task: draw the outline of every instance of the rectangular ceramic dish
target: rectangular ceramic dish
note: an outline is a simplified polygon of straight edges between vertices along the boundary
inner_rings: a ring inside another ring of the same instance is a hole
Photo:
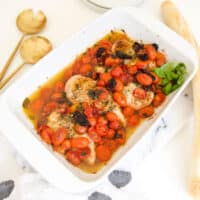
[[[42,176],[54,185],[65,191],[74,193],[84,191],[89,189],[98,183],[118,163],[120,163],[127,156],[133,157],[132,162],[136,162],[134,155],[138,152],[136,150],[144,138],[151,134],[151,131],[155,126],[157,122],[170,107],[189,82],[193,77],[197,68],[197,60],[195,52],[190,45],[160,22],[154,20],[147,16],[139,10],[129,7],[113,9],[105,14],[93,23],[82,30],[64,43],[39,62],[25,75],[8,89],[2,98],[0,105],[1,112],[0,115],[0,130],[8,137],[10,141],[16,148]],[[171,94],[157,112],[158,114],[152,119],[145,121],[135,132],[124,147],[120,148],[107,165],[96,174],[87,174],[71,165],[42,142],[30,122],[26,117],[22,110],[22,103],[25,97],[29,96],[32,92],[36,90],[38,86],[42,84],[70,63],[72,62],[75,57],[97,41],[112,29],[124,29],[130,37],[147,42],[155,42],[159,44],[160,49],[164,49],[167,55],[168,60],[173,61],[179,61],[184,62],[187,66],[188,74],[185,82],[179,90]]]

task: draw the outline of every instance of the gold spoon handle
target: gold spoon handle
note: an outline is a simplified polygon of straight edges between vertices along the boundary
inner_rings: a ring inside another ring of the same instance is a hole
[[[23,63],[16,68],[4,81],[0,83],[0,89],[2,89],[13,77],[14,76],[23,68],[26,63],[25,62]]]
[[[200,199],[200,91],[200,50],[197,42],[188,25],[185,20],[176,7],[171,1],[167,0],[162,4],[161,10],[162,8],[162,13],[164,21],[168,26],[174,30],[179,34],[184,37],[187,41],[191,43],[196,50],[198,55],[199,61],[199,65],[198,70],[192,82],[193,92],[193,102],[195,118],[195,130],[194,141],[192,159],[191,166],[191,170],[189,186],[190,193],[192,194],[195,199]]]
[[[8,59],[1,72],[0,73],[0,82],[2,80],[8,69],[10,65],[10,64],[12,61],[15,55],[23,40],[25,36],[25,35],[24,33],[18,42],[16,46],[11,54]]]

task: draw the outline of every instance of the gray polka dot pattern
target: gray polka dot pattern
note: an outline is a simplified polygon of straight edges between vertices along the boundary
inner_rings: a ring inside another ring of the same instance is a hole
[[[124,187],[125,186],[131,181],[132,177],[130,172],[121,170],[115,170],[113,171],[112,171],[110,175],[108,177],[109,181],[115,186],[118,188]]]
[[[91,194],[88,198],[88,200],[112,200],[112,198],[107,195],[103,193],[97,192],[95,192]]]
[[[14,188],[14,182],[13,180],[9,180],[7,181],[1,182],[0,185],[0,200],[4,200],[3,199],[8,197],[10,195]]]

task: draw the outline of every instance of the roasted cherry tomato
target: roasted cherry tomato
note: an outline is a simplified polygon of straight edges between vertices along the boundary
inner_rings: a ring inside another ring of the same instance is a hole
[[[149,61],[150,60],[155,60],[157,55],[157,51],[156,51],[155,47],[154,47],[150,44],[144,45],[145,48],[148,56]]]
[[[76,124],[75,127],[76,132],[80,134],[88,133],[87,132],[87,127],[86,126],[82,126],[78,124]]]
[[[88,148],[80,149],[79,152],[79,156],[82,161],[86,160],[90,155],[91,151],[90,152],[90,148],[86,147]]]
[[[108,161],[111,157],[111,152],[109,148],[107,146],[103,145],[100,145],[96,147],[96,153],[97,159],[99,159],[101,161]]]
[[[111,75],[116,78],[120,78],[120,77],[123,73],[123,71],[121,67],[119,66],[115,67],[111,70]]]
[[[139,110],[139,116],[142,118],[147,118],[153,115],[154,114],[154,110],[153,106],[150,106],[143,108]]]
[[[52,143],[55,145],[59,145],[65,140],[67,136],[67,132],[66,128],[62,127],[57,130],[55,132],[52,136]]]
[[[74,150],[71,150],[67,152],[66,155],[66,159],[74,165],[79,165],[81,162],[80,155],[79,157],[79,152]]]
[[[74,137],[76,138],[72,138],[71,141],[71,147],[73,148],[82,149],[88,147],[89,143],[89,142],[88,138],[84,137]]]
[[[136,75],[136,78],[138,82],[142,85],[147,86],[151,85],[153,81],[151,76],[150,76],[145,73],[140,73]]]
[[[139,119],[137,115],[134,115],[130,116],[127,120],[128,124],[130,127],[134,127],[134,126],[138,125],[139,121]]]
[[[144,89],[140,88],[135,88],[133,92],[133,96],[140,99],[145,99],[146,97],[146,91]]]
[[[113,95],[114,100],[121,106],[124,107],[127,105],[126,98],[123,93],[119,92],[114,92]]]
[[[113,121],[117,121],[118,119],[117,115],[113,112],[109,111],[111,112],[107,112],[106,115],[107,120],[112,122]]]
[[[126,118],[131,117],[129,116],[133,115],[134,111],[133,107],[129,106],[127,106],[123,108],[123,113]]]

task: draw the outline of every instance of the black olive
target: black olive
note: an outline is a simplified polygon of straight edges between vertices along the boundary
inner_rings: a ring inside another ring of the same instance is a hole
[[[116,51],[115,55],[117,55],[115,56],[121,59],[132,59],[132,56],[129,55],[124,53],[121,51]]]
[[[116,80],[113,78],[109,80],[107,86],[108,89],[112,91],[112,89],[113,91],[116,85]]]
[[[155,49],[157,52],[159,48],[158,44],[154,43],[152,45]]]
[[[152,86],[151,85],[149,86],[142,86],[142,88],[146,91],[152,91]]]
[[[104,53],[106,49],[102,47],[98,48],[98,49],[96,53],[96,58],[97,58],[101,57],[103,53]]]
[[[138,54],[137,57],[143,61],[144,61],[148,60],[148,56],[147,53],[142,53],[144,54]]]
[[[139,50],[144,49],[144,45],[140,43],[136,42],[134,42],[133,47],[134,51],[135,49],[136,54]]]
[[[94,100],[95,98],[96,100],[96,94],[95,90],[89,90],[88,93],[89,97]]]
[[[100,78],[100,73],[96,73],[96,75],[95,80],[99,80]]]
[[[122,135],[117,132],[116,132],[113,137],[113,139],[118,139],[122,138]]]
[[[90,124],[85,114],[78,111],[75,111],[73,114],[73,118],[75,122],[76,123],[77,123],[82,126],[89,126]]]

